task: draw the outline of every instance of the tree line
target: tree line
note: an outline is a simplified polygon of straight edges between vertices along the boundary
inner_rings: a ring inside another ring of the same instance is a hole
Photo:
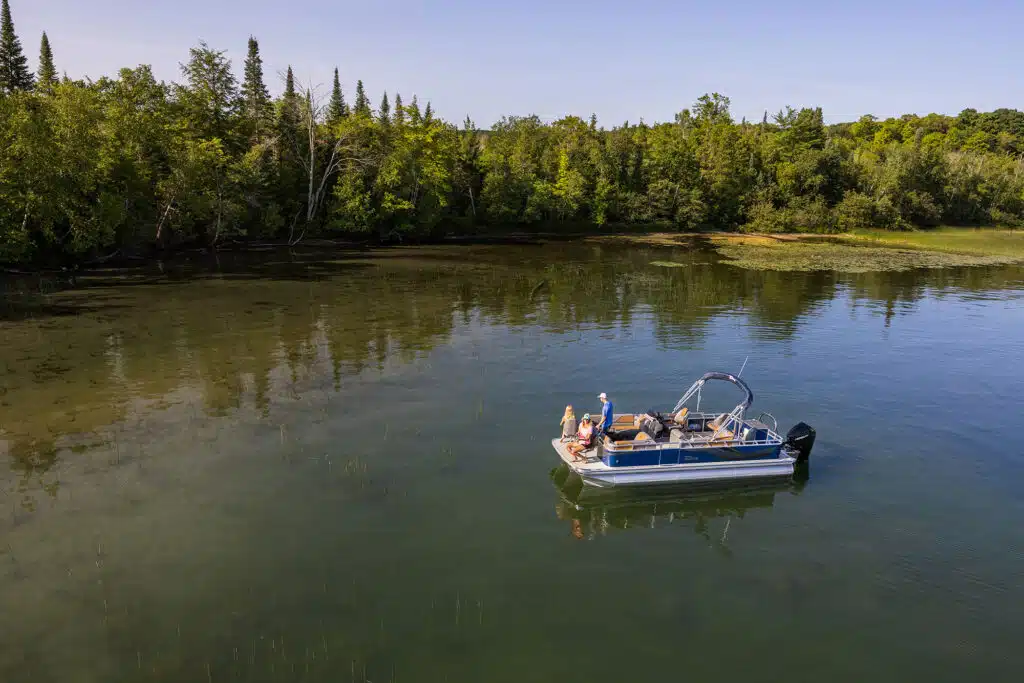
[[[934,114],[826,125],[820,108],[787,109],[754,122],[732,118],[727,97],[711,93],[663,124],[625,123],[609,128],[573,115],[547,124],[535,116],[506,116],[485,131],[468,119],[458,125],[443,120],[414,96],[406,102],[398,92],[372,105],[360,80],[349,104],[336,71],[329,92],[298,82],[289,67],[283,93],[275,99],[267,88],[258,41],[251,37],[239,80],[224,52],[201,43],[191,49],[178,82],[159,82],[145,65],[94,81],[59,77],[50,43],[43,33],[36,74],[30,70],[5,0],[0,17],[0,261],[86,262],[125,252],[187,244],[216,245],[239,239],[273,239],[295,244],[310,237],[353,236],[390,240],[495,231],[637,226],[679,230],[738,230],[762,232],[835,232],[867,228],[896,229],[943,224],[1019,226],[1024,219],[1024,112],[1004,109],[984,114],[968,108],[956,117]]]

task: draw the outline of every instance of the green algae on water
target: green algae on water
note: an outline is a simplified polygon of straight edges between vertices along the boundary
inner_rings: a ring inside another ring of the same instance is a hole
[[[903,271],[921,268],[997,265],[1011,263],[1016,259],[1001,255],[968,254],[915,249],[903,249],[891,247],[857,246],[834,241],[782,240],[760,237],[753,237],[744,239],[714,240],[718,252],[726,264],[746,269],[782,271],[824,271],[859,272]]]

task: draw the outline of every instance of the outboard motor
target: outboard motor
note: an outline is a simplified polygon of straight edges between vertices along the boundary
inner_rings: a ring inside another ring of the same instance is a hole
[[[801,422],[791,428],[786,437],[785,445],[788,449],[795,452],[797,461],[802,463],[808,460],[816,438],[816,433],[814,429],[805,423]]]

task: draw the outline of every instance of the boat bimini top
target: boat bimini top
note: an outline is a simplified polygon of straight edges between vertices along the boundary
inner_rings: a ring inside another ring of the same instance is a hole
[[[744,399],[729,413],[716,420],[717,426],[715,437],[721,431],[725,429],[727,424],[735,422],[739,423],[744,420],[746,410],[752,405],[754,398],[752,391],[746,383],[737,376],[729,373],[711,371],[706,373],[696,381],[691,386],[678,402],[672,411],[672,415],[677,415],[693,397],[697,397],[695,412],[700,411],[701,390],[709,380],[720,380],[734,384],[745,393]]]

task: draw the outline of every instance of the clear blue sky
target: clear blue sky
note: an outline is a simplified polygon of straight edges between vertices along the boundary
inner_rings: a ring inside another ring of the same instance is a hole
[[[468,113],[478,125],[487,126],[504,114],[536,114],[549,120],[571,113],[586,116],[595,111],[602,124],[667,120],[703,93],[716,91],[731,97],[735,117],[756,118],[785,106],[822,106],[828,121],[851,120],[862,114],[956,113],[963,109],[1024,108],[1023,2],[1004,0],[860,0],[856,2],[790,0],[711,2],[679,0],[517,0],[495,3],[460,0],[175,0],[10,0],[17,32],[35,68],[40,32],[48,31],[58,68],[73,77],[113,75],[119,67],[150,63],[159,79],[178,79],[178,65],[200,38],[229,54],[239,75],[249,33],[259,39],[271,90],[280,90],[278,75],[290,62],[300,80],[328,85],[336,64],[350,101],[356,79],[361,77],[375,105],[384,90],[431,101],[437,113],[459,121]]]

